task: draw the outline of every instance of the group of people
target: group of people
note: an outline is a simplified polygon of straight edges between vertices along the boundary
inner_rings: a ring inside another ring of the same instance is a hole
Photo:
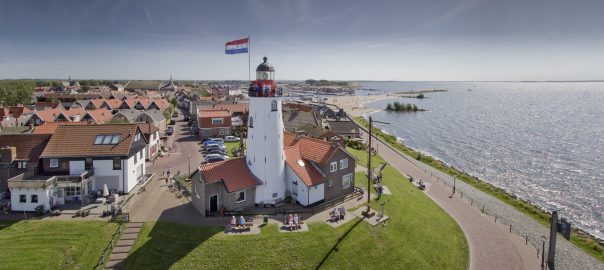
[[[286,225],[289,229],[296,228],[296,229],[300,227],[300,220],[298,215],[297,214],[293,214],[292,216],[291,212],[289,215],[285,217],[284,225]]]
[[[230,222],[230,226],[229,230],[231,231],[238,227],[241,228],[245,227],[245,223],[246,221],[244,217],[242,216],[241,215],[237,221],[237,218],[233,215]]]
[[[346,211],[344,207],[343,206],[339,208],[335,208],[330,211],[330,216],[332,221],[336,222],[340,220],[343,220],[346,214]]]

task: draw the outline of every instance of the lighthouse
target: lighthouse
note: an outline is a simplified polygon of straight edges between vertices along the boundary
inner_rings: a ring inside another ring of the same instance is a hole
[[[275,70],[273,66],[267,62],[267,57],[263,57],[263,62],[256,68],[256,80],[251,82],[249,90],[249,111],[246,162],[251,172],[261,183],[256,189],[255,196],[255,203],[260,204],[273,203],[278,200],[284,199],[286,189],[285,174],[285,167],[283,145],[283,130],[281,93],[277,91],[274,76]]]

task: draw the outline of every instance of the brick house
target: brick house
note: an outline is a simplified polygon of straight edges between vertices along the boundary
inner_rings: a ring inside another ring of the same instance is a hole
[[[201,138],[216,137],[223,137],[231,134],[232,126],[231,120],[231,116],[229,112],[225,110],[201,110],[199,113],[199,135]]]

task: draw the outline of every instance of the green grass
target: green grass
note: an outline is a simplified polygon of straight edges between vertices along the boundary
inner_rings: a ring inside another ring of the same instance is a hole
[[[335,229],[323,223],[314,223],[309,225],[311,231],[299,233],[279,233],[275,225],[269,225],[261,229],[261,235],[235,236],[227,236],[222,234],[223,227],[208,227],[157,222],[144,225],[125,265],[125,269],[311,269],[467,269],[469,256],[465,237],[455,221],[450,217],[425,195],[407,181],[401,181],[401,176],[394,168],[387,166],[383,174],[383,183],[393,192],[393,196],[385,195],[380,200],[371,202],[372,207],[377,209],[382,202],[386,202],[386,215],[391,217],[386,226],[372,227],[367,223],[357,218]],[[366,179],[362,173],[357,173],[357,185],[366,184]]]
[[[469,175],[455,168],[449,166],[440,161],[419,152],[403,144],[398,142],[395,136],[386,134],[377,128],[373,127],[372,131],[374,135],[380,138],[394,148],[428,165],[467,183],[513,207],[519,211],[529,216],[546,227],[549,227],[551,214],[543,211],[539,208],[527,202],[523,201],[499,188],[477,178]],[[571,242],[573,243],[600,261],[604,263],[604,246],[600,244],[591,236],[584,233],[579,234],[575,229],[571,235]],[[362,117],[355,117],[355,121],[366,128],[368,127],[368,122]]]
[[[239,148],[240,144],[239,142],[225,142],[225,146],[227,147],[227,154],[229,158],[231,158],[235,157],[232,152],[232,149],[235,148]]]
[[[91,269],[95,266],[116,229],[118,224],[99,221],[22,221],[14,222],[0,221],[0,269]]]

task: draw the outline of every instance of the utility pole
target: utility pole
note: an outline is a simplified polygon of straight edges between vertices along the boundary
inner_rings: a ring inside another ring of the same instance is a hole
[[[369,120],[369,127],[368,132],[369,130],[368,149],[368,165],[367,163],[368,171],[368,187],[367,191],[368,193],[368,197],[367,204],[368,202],[366,213],[368,215],[370,211],[370,195],[372,187],[371,186],[371,180],[373,179],[372,174],[373,171],[371,166],[372,146],[372,130],[373,122],[384,124],[390,124],[386,122],[377,121],[373,121],[372,117],[370,115]]]
[[[187,157],[188,159],[188,174],[187,178],[191,176],[191,163],[190,165],[191,154],[189,153]]]
[[[552,211],[551,223],[549,245],[548,253],[547,266],[549,269],[554,270],[555,268],[555,257],[556,241],[557,231],[558,215],[557,211]]]

